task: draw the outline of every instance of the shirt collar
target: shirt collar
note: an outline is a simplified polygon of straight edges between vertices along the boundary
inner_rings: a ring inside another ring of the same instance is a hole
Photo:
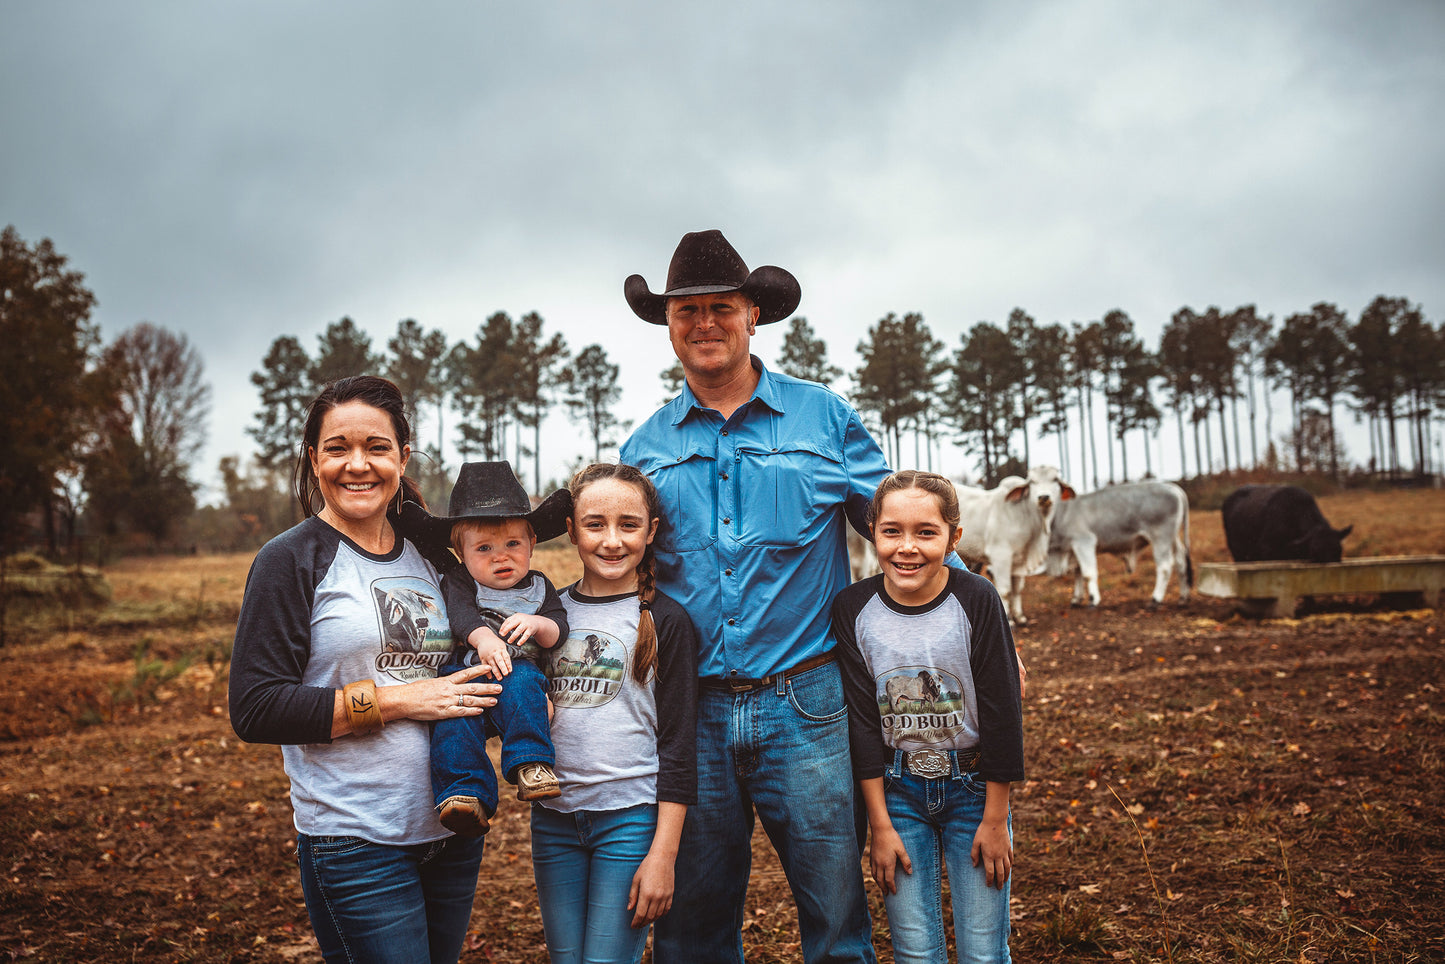
[[[778,381],[769,371],[757,355],[749,355],[752,366],[759,374],[759,381],[751,397],[742,407],[745,408],[755,402],[762,404],[781,416],[786,411],[781,398]],[[682,389],[672,421],[673,426],[681,424],[693,413],[705,411],[684,378]]]

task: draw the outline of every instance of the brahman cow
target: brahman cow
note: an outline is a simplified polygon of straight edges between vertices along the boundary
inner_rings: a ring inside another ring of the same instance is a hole
[[[1342,540],[1352,531],[1353,525],[1338,530],[1331,527],[1322,514],[1313,496],[1302,487],[1282,485],[1245,485],[1231,493],[1223,503],[1222,514],[1228,549],[1236,562],[1274,561],[1296,560],[1317,563],[1339,563],[1342,557]]]
[[[1099,604],[1097,553],[1102,552],[1123,556],[1128,570],[1132,573],[1139,549],[1152,545],[1157,572],[1150,607],[1161,605],[1175,563],[1183,565],[1179,588],[1181,601],[1187,601],[1194,581],[1190,555],[1188,498],[1178,485],[1157,480],[1115,485],[1080,496],[1057,507],[1053,521],[1046,570],[1053,577],[1077,571],[1071,604],[1081,605],[1086,593],[1091,607]]]
[[[424,647],[426,632],[432,617],[439,617],[441,613],[432,596],[414,589],[405,588],[389,590],[373,587],[373,591],[379,611],[382,615],[385,650],[408,653],[420,653]]]
[[[1075,496],[1074,489],[1061,479],[1058,469],[1051,466],[1035,466],[1026,478],[1007,476],[992,491],[963,485],[956,487],[960,500],[962,535],[956,550],[963,561],[978,572],[987,564],[994,584],[1013,622],[1021,625],[1028,622],[1021,609],[1025,577],[1042,570],[1049,549],[1050,527],[1056,505]]]
[[[926,669],[922,669],[914,676],[901,675],[890,678],[885,685],[885,694],[893,713],[902,714],[910,705],[916,712],[930,707],[942,699],[942,691],[936,677]]]

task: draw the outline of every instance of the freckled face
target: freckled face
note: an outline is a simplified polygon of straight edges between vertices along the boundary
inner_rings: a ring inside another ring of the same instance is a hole
[[[461,534],[462,560],[472,578],[482,585],[493,589],[507,589],[517,584],[529,571],[535,538],[528,523],[521,519],[509,519],[464,529]]]
[[[726,375],[750,365],[749,351],[750,339],[760,312],[747,298],[734,292],[669,298],[667,302],[667,317],[671,344],[686,373],[693,377],[714,378]]]
[[[904,489],[888,493],[883,500],[873,529],[875,547],[889,597],[906,605],[917,605],[931,601],[947,584],[947,573],[942,562],[961,534],[961,529],[952,529],[944,522],[937,496],[919,489]]]
[[[582,591],[590,595],[611,595],[635,591],[637,587],[637,568],[656,533],[658,519],[649,519],[646,501],[636,486],[618,479],[604,478],[591,483],[580,494],[575,502],[573,516],[567,520],[569,537],[578,550],[584,569]]]
[[[372,522],[385,514],[387,506],[398,490],[410,453],[409,447],[397,445],[394,426],[387,412],[360,401],[354,400],[337,406],[322,418],[318,444],[307,451],[325,504],[323,515],[340,528]]]

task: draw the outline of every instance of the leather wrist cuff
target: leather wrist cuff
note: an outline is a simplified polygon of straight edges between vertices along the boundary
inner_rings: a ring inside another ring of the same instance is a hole
[[[371,680],[361,680],[346,685],[342,692],[344,706],[353,735],[366,735],[379,730],[384,726],[377,698],[375,682]]]

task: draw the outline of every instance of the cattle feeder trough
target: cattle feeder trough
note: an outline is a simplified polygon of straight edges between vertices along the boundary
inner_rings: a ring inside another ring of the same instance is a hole
[[[1441,589],[1445,586],[1445,555],[1421,555],[1348,558],[1339,563],[1320,564],[1301,562],[1205,563],[1199,566],[1197,591],[1209,596],[1238,599],[1241,613],[1255,618],[1293,618],[1299,598],[1318,595],[1374,594],[1388,595],[1409,593],[1421,595],[1426,606],[1437,609]]]

